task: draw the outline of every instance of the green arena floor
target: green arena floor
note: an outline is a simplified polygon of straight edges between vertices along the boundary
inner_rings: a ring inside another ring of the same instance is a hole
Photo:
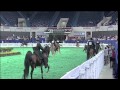
[[[67,72],[71,70],[82,63],[86,60],[86,55],[84,51],[83,53],[83,48],[79,48],[75,47],[77,48],[61,48],[61,53],[62,54],[58,53],[53,57],[51,53],[50,52],[49,63],[50,69],[48,73],[46,73],[47,69],[44,68],[43,75],[45,80],[46,79],[59,79]],[[8,56],[4,57],[0,57],[0,78],[3,79],[22,79],[24,67],[24,61],[25,55],[28,50],[32,51],[32,48],[28,48],[24,47],[25,48],[15,48],[12,50],[21,52],[21,55]],[[33,75],[33,79],[41,79],[41,71],[40,67],[38,67],[34,70]],[[30,78],[30,74],[28,78],[29,80]]]

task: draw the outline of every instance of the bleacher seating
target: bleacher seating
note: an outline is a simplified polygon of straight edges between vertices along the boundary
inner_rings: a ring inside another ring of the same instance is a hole
[[[1,12],[1,15],[9,22],[11,26],[15,26],[18,22],[18,18],[22,18],[21,17],[17,12],[12,12],[8,11],[10,12]]]
[[[4,25],[5,25],[5,23],[1,18],[1,24]]]
[[[90,12],[84,11],[86,12],[80,12],[79,18],[78,21],[77,26],[93,26],[97,25],[97,23],[101,20],[102,14],[101,16],[101,12]]]
[[[103,12],[95,12],[81,11],[79,15],[78,21],[76,25],[74,26],[93,26],[97,25],[97,23],[101,21],[103,17],[103,13],[102,15]],[[37,13],[32,19],[31,21],[30,19],[30,26],[35,27],[45,27],[49,26],[49,25],[52,21],[53,17],[55,13],[54,11],[50,12],[52,11],[41,12],[37,11]],[[22,14],[21,16],[20,13],[16,12],[4,11],[6,12],[1,12],[1,14],[10,24],[10,26],[15,26],[16,23],[17,25],[18,18],[22,18],[23,15],[24,18],[24,15],[26,19],[31,17],[34,13],[33,11],[27,12],[28,11],[23,12],[25,11],[21,11],[21,15]],[[72,11],[66,11],[68,12],[62,11],[61,11],[58,16],[56,20],[55,21],[53,26],[57,26],[58,21],[59,23],[60,18],[69,18],[69,20],[67,24],[68,28],[69,26],[73,26],[74,18],[76,12]],[[115,15],[113,12],[112,16],[112,20],[111,24],[115,24],[117,22],[117,18],[118,16],[116,11]],[[2,21],[3,24],[7,24],[6,23]]]
[[[53,14],[54,16],[54,12],[50,12],[46,13],[42,12],[38,12],[36,16],[34,18],[30,23],[31,23],[31,26],[35,27],[33,26],[37,27],[41,26],[45,27],[49,25],[50,23],[50,19],[51,21]]]
[[[69,18],[67,25],[68,27],[71,26],[72,26],[73,19],[75,14],[75,12],[71,12],[67,11],[65,12],[64,10],[62,13],[61,11],[54,24],[56,27],[60,19],[61,18]]]

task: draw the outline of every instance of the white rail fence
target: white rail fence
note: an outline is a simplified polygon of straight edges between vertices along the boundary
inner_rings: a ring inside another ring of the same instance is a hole
[[[97,55],[90,59],[85,62],[79,66],[78,66],[65,74],[65,75],[60,78],[61,79],[98,79],[101,71],[104,65],[104,51],[102,51],[104,50],[100,51]]]

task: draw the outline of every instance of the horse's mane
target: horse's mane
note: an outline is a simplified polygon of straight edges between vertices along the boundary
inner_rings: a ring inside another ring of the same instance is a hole
[[[43,54],[44,53],[48,52],[49,46],[45,46],[43,50]]]

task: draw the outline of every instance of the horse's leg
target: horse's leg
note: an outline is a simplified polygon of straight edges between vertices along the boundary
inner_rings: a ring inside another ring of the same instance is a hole
[[[43,69],[41,64],[41,68],[42,80],[43,78]]]
[[[53,56],[53,53],[54,55],[52,48],[50,50]]]
[[[24,79],[26,79],[26,75],[25,74],[26,74],[26,70],[24,69]]]
[[[58,50],[59,52],[61,54],[60,50],[60,46]]]
[[[90,55],[88,54],[90,54],[88,50],[87,53],[87,60],[88,60]]]
[[[31,78],[32,80],[32,76],[34,69],[35,66],[33,64],[31,71]]]
[[[55,49],[53,49],[52,52],[53,58],[55,55]]]
[[[22,79],[26,79],[25,76],[25,69],[23,70],[24,72],[22,78]]]
[[[25,68],[24,71],[24,73],[22,79],[24,79],[28,78],[28,72]],[[26,74],[27,74],[27,75],[26,76]]]
[[[48,64],[48,69],[47,74],[49,72],[49,68],[50,68]]]

